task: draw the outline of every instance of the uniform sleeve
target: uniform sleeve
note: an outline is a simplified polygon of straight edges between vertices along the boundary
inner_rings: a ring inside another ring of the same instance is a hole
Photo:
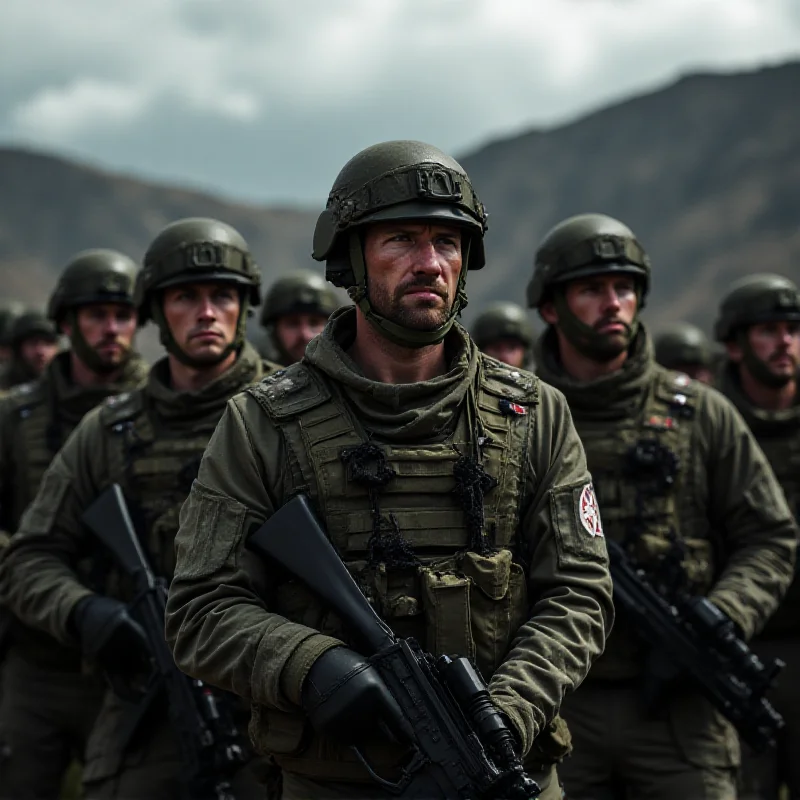
[[[281,437],[251,397],[245,393],[230,401],[201,462],[199,474],[181,511],[181,525],[176,540],[176,567],[169,593],[166,612],[166,636],[179,667],[188,674],[263,705],[290,711],[300,702],[300,688],[311,665],[324,651],[343,643],[270,611],[267,603],[270,596],[269,573],[262,562],[245,548],[246,536],[251,527],[268,519],[277,506],[278,486],[269,482],[279,480],[287,467]],[[247,420],[255,420],[259,426],[256,434],[248,428]],[[254,436],[259,444],[257,453],[253,445]],[[265,464],[259,453],[272,460]]]
[[[506,659],[489,681],[492,698],[511,717],[523,737],[523,748],[526,753],[535,738],[556,715],[565,694],[580,685],[595,659],[602,653],[614,616],[608,557],[584,451],[562,393],[543,383],[536,430],[530,456],[528,495],[522,527],[529,557],[529,621],[521,627]]]
[[[103,474],[104,470],[100,461],[103,450],[101,440],[102,430],[96,409],[82,421],[53,460],[43,478],[37,495],[22,517],[19,527],[0,559],[0,600],[25,624],[45,631],[64,644],[76,644],[68,625],[70,614],[78,601],[92,593],[78,578],[76,572],[78,559],[85,553],[85,536],[80,518],[81,514],[98,492],[95,476]]]
[[[739,414],[729,401],[715,391],[709,391],[700,428],[707,436],[710,521],[721,534],[723,570],[708,597],[739,626],[747,639],[759,632],[777,608],[793,577],[798,533],[796,524],[779,484],[765,456]]]

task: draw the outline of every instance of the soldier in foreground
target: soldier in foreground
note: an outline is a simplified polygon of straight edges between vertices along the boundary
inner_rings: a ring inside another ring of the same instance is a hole
[[[8,301],[0,305],[0,370],[11,360],[12,352],[10,338],[11,329],[15,320],[24,310],[23,305],[17,301]]]
[[[0,403],[0,524],[7,535],[17,530],[23,512],[36,495],[45,472],[53,458],[86,413],[109,396],[135,388],[145,379],[148,368],[132,348],[138,321],[133,301],[137,265],[124,254],[108,250],[92,250],[78,254],[66,264],[48,304],[48,317],[69,339],[71,347],[55,356],[38,380],[17,386]],[[77,649],[64,647],[45,634],[9,618],[2,672],[3,696],[0,705],[0,738],[6,754],[0,761],[0,798],[56,798],[64,772],[73,757],[81,758],[103,694],[100,680],[81,674],[81,655]]]
[[[460,164],[430,145],[402,140],[366,148],[342,168],[316,226],[313,253],[334,285],[347,288],[356,305],[337,311],[301,361],[232,400],[206,452],[183,515],[167,612],[167,635],[181,669],[248,698],[253,704],[252,734],[260,752],[271,754],[284,770],[284,799],[315,797],[370,798],[391,796],[374,783],[346,743],[360,706],[368,701],[374,728],[392,718],[394,701],[377,673],[354,648],[353,639],[310,591],[248,554],[247,533],[302,491],[310,498],[340,556],[377,610],[399,636],[414,635],[431,652],[474,657],[489,685],[494,708],[502,711],[544,799],[561,797],[553,764],[568,751],[568,735],[557,713],[563,695],[576,687],[601,649],[612,618],[607,556],[602,538],[580,513],[580,498],[593,502],[582,450],[560,394],[528,375],[481,355],[455,317],[464,305],[467,270],[484,267],[485,212]],[[380,773],[395,777],[409,750],[383,734],[357,740]],[[323,734],[314,729],[307,713],[327,690],[342,715]]]
[[[470,332],[473,340],[478,348],[487,355],[513,367],[532,369],[531,358],[534,335],[532,326],[524,309],[512,303],[499,302],[490,306],[477,317]]]
[[[308,343],[323,330],[329,317],[340,305],[336,294],[321,276],[306,270],[297,270],[276,280],[265,294],[260,321],[268,336],[270,349],[266,355],[286,367],[301,360]]]
[[[33,310],[29,310],[24,312],[13,321],[9,337],[12,355],[10,361],[0,377],[0,389],[8,390],[16,386],[39,378],[60,349],[58,333],[54,325],[43,312]]]
[[[650,260],[630,229],[619,221],[600,214],[585,214],[562,221],[547,234],[537,251],[527,299],[549,325],[537,349],[538,375],[565,395],[583,443],[603,514],[606,535],[618,542],[656,585],[674,580],[673,588],[709,598],[749,639],[760,630],[776,608],[792,577],[797,529],[766,459],[733,407],[717,393],[679,373],[669,372],[655,363],[649,337],[638,317],[650,284]],[[735,797],[735,771],[739,764],[739,744],[733,728],[684,679],[669,687],[658,708],[647,708],[641,691],[648,674],[647,649],[635,638],[628,619],[620,612],[617,627],[581,689],[564,703],[563,712],[572,733],[574,753],[561,770],[567,795],[574,800],[621,797],[724,799]]]
[[[708,385],[714,385],[713,354],[711,344],[703,332],[695,326],[684,322],[677,322],[662,329],[654,339],[655,357],[656,362],[667,369],[684,373],[693,379]]]
[[[89,414],[55,458],[0,565],[1,599],[27,624],[45,631],[66,647],[79,648],[101,668],[116,676],[132,678],[150,654],[144,652],[141,630],[126,608],[130,598],[124,580],[101,544],[87,530],[80,519],[90,505],[111,483],[120,483],[138,530],[139,537],[156,573],[169,580],[172,574],[179,511],[195,475],[203,452],[229,398],[263,376],[268,368],[243,337],[249,305],[260,302],[258,270],[241,235],[227,224],[209,219],[186,219],[167,226],[149,246],[138,281],[136,298],[141,320],[154,319],[168,355],[154,365],[144,387],[108,401]],[[108,691],[87,747],[84,783],[86,798],[174,798],[181,795],[181,763],[163,697],[158,698],[124,741],[125,724],[138,714],[138,708]],[[262,795],[251,775],[246,776],[236,798]]]
[[[779,275],[760,274],[749,276],[732,285],[721,304],[715,330],[716,338],[727,348],[728,360],[723,370],[720,389],[735,405],[768,458],[796,518],[800,517],[800,393],[798,389],[798,368],[800,364],[800,293],[793,282]],[[770,698],[787,723],[775,750],[759,755],[744,750],[742,799],[751,800],[778,800],[781,784],[787,785],[790,798],[800,797],[800,688],[797,677],[800,666],[800,583],[796,578],[781,606],[754,643],[754,649],[764,659],[778,657],[788,664]]]

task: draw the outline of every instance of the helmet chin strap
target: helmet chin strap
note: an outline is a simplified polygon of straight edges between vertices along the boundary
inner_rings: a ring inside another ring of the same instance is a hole
[[[747,328],[743,328],[737,333],[736,340],[742,350],[743,356],[742,361],[754,378],[763,385],[772,389],[779,389],[785,387],[795,376],[785,376],[777,375],[771,370],[766,362],[756,356],[752,348],[747,333]]]
[[[168,352],[184,365],[196,369],[202,369],[215,366],[223,361],[233,352],[237,351],[243,346],[246,336],[246,323],[250,305],[249,300],[245,291],[240,290],[240,310],[237,325],[236,335],[233,341],[213,359],[197,359],[186,353],[178,344],[172,334],[164,314],[161,297],[157,295],[151,301],[151,317],[158,327],[160,342]]]
[[[120,362],[115,364],[110,364],[102,359],[99,354],[86,340],[78,323],[77,310],[71,307],[67,312],[66,320],[70,326],[71,332],[69,337],[71,348],[77,356],[90,370],[99,375],[106,375],[121,369],[131,358],[133,351],[131,347],[126,347]]]
[[[382,316],[375,311],[370,303],[367,285],[367,275],[361,238],[357,230],[349,234],[349,257],[356,284],[348,289],[348,295],[360,309],[369,323],[384,336],[394,343],[404,347],[419,348],[440,343],[451,329],[459,313],[468,304],[465,287],[469,259],[470,241],[467,237],[462,256],[462,265],[458,280],[456,297],[447,320],[435,329],[427,331],[408,328]]]
[[[598,362],[604,363],[614,359],[627,349],[637,334],[639,325],[638,314],[640,292],[637,288],[637,314],[632,322],[628,327],[624,341],[621,346],[617,337],[598,332],[593,326],[589,325],[578,319],[569,307],[564,286],[556,286],[553,290],[553,301],[558,317],[558,326],[562,331],[567,340],[574,346],[577,351],[586,357]]]

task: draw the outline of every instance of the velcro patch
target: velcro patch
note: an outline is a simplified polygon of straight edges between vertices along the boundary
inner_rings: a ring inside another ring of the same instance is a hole
[[[583,526],[589,534],[593,537],[597,536],[604,537],[598,502],[592,484],[587,484],[582,491],[579,500],[579,517]]]

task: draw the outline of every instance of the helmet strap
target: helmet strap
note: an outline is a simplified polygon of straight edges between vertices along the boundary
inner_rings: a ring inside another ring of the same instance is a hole
[[[384,336],[395,344],[405,347],[416,348],[439,344],[451,329],[461,311],[468,304],[465,287],[468,268],[471,237],[466,237],[462,255],[462,267],[459,275],[456,298],[447,319],[441,326],[429,331],[422,331],[408,328],[385,318],[374,310],[369,300],[368,279],[361,236],[357,231],[351,231],[348,240],[350,262],[356,282],[354,286],[348,288],[348,295],[359,308],[369,323]]]
[[[624,345],[621,348],[616,338],[599,332],[575,316],[570,308],[566,298],[566,285],[561,284],[553,287],[553,303],[558,316],[558,327],[563,333],[565,337],[579,353],[592,360],[603,363],[613,360],[628,348],[638,332],[639,323],[638,314],[640,303],[641,290],[637,288],[637,313],[628,329]]]
[[[236,334],[233,341],[213,360],[195,358],[186,353],[178,344],[173,336],[163,311],[163,292],[157,292],[150,302],[150,313],[153,320],[158,327],[160,342],[168,352],[184,365],[197,369],[202,369],[215,366],[223,361],[233,352],[237,351],[243,346],[246,336],[246,325],[250,307],[249,293],[245,289],[240,289],[240,310],[237,322]]]

